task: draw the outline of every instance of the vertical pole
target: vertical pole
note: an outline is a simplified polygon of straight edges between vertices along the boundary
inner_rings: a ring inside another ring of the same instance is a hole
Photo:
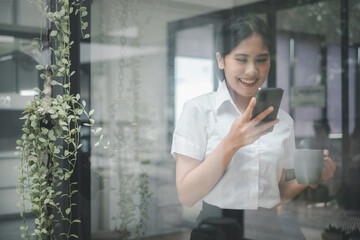
[[[360,97],[358,93],[360,92],[360,47],[358,44],[356,47],[356,54],[355,73],[355,105],[355,126],[360,126]]]
[[[292,37],[290,37],[289,40],[289,86],[290,92],[289,90],[290,108],[289,113],[294,119],[295,109],[291,107],[291,90],[295,85],[295,39]]]
[[[320,48],[321,61],[320,63],[321,71],[320,69],[321,75],[321,85],[323,85],[325,89],[325,105],[323,109],[322,107],[322,119],[326,119],[327,121],[327,111],[328,107],[327,106],[327,99],[328,95],[327,92],[327,48],[325,44],[323,44],[324,40],[323,38]]]
[[[79,190],[75,195],[74,193],[72,202],[77,204],[72,209],[73,218],[81,220],[81,224],[72,224],[71,232],[79,237],[80,240],[86,240],[91,239],[91,223],[90,219],[91,214],[90,201],[90,187],[91,183],[90,174],[91,169],[90,166],[90,134],[83,131],[89,131],[88,128],[82,128],[80,136],[80,142],[83,143],[83,148],[79,149],[74,172],[71,177],[71,182],[78,182],[74,184],[72,190]],[[85,89],[84,91],[90,91],[90,63],[86,64],[86,66],[82,66],[80,62],[81,25],[80,18],[80,13],[70,15],[70,32],[71,30],[70,41],[74,42],[70,50],[71,67],[70,72],[76,71],[75,73],[71,78],[71,89],[70,93],[75,95],[79,92],[82,97],[91,95],[80,90]],[[83,5],[87,7],[87,12],[90,13],[90,1],[83,1]],[[87,108],[90,104],[89,99],[81,98],[87,101]],[[90,24],[90,16],[85,20]],[[82,68],[85,68],[84,74],[82,74]],[[79,2],[76,0],[71,0],[71,2]],[[84,142],[88,142],[85,145]]]
[[[277,30],[276,19],[276,1],[274,0],[269,0],[269,9],[267,13],[268,25],[269,31],[273,33],[272,35],[271,33],[271,44],[270,48],[271,56],[270,62],[271,60],[271,67],[268,76],[268,87],[276,87],[277,83],[276,82],[276,40],[277,33],[276,35]]]
[[[348,61],[349,53],[348,54],[349,48],[349,33],[348,26],[349,22],[348,17],[348,0],[341,0],[340,14],[341,22],[340,21],[341,27],[341,70],[342,68],[341,75],[341,88],[342,114],[342,156],[343,170],[348,166],[349,156],[349,99],[348,95],[349,89],[349,75],[348,71],[349,65]]]

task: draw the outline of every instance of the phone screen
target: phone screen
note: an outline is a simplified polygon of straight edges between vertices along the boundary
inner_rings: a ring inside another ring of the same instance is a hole
[[[285,89],[279,88],[259,88],[255,96],[257,100],[254,110],[252,114],[252,119],[269,107],[272,106],[274,107],[274,111],[272,112],[263,119],[260,124],[264,124],[265,123],[273,120],[276,119],[280,105],[284,90]],[[273,127],[268,129],[268,131],[272,131]]]

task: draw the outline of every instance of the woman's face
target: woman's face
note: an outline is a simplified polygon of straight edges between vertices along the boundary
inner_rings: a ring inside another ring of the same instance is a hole
[[[219,68],[224,70],[225,76],[229,90],[232,96],[240,95],[240,97],[250,97],[254,96],[258,88],[263,84],[267,77],[270,67],[270,56],[268,48],[264,43],[262,39],[258,34],[254,33],[249,37],[241,41],[230,53],[226,55],[224,59],[217,53],[218,64]]]

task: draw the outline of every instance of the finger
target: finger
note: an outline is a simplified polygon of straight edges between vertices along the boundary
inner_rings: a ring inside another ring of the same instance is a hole
[[[326,149],[325,148],[323,152],[324,156],[325,157],[329,156],[329,151]]]
[[[258,134],[264,131],[265,131],[273,126],[278,123],[279,123],[280,120],[279,119],[275,119],[275,120],[269,122],[261,125],[256,126],[255,129],[255,134]]]
[[[254,142],[261,137],[271,132],[272,131],[267,131],[270,127],[279,122],[279,120],[277,119],[273,121],[266,124],[264,124],[255,128],[255,131],[253,133],[253,142]]]
[[[327,162],[324,162],[323,171],[327,173],[331,173],[332,171],[332,169],[329,163],[330,162],[325,161]]]
[[[252,98],[249,103],[249,104],[244,113],[243,115],[249,122],[251,119],[251,115],[252,117],[253,110],[256,104],[256,99],[257,98],[253,97]]]
[[[329,162],[327,160],[325,163],[324,161],[324,166],[322,172],[322,179],[325,180],[326,180],[333,177],[334,175],[334,171]]]
[[[331,169],[331,170],[335,171],[336,169],[336,165],[332,159],[328,157],[327,156],[324,160],[328,163]]]
[[[258,124],[268,115],[272,112],[274,111],[274,107],[272,106],[270,106],[262,112],[253,119],[252,123],[254,126]]]

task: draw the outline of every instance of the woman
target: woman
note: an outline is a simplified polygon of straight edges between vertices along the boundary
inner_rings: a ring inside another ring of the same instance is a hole
[[[270,67],[270,39],[267,27],[261,19],[253,16],[247,16],[242,18],[229,18],[224,24],[219,33],[216,48],[216,56],[218,67],[224,79],[220,85],[218,91],[200,96],[186,102],[175,130],[173,140],[172,153],[176,160],[176,183],[179,200],[184,206],[192,206],[201,199],[205,204],[198,220],[211,216],[211,212],[222,211],[222,215],[231,216],[241,222],[243,209],[274,209],[279,203],[289,201],[308,186],[299,185],[295,180],[285,181],[285,169],[293,169],[293,151],[295,147],[293,121],[289,115],[280,109],[276,120],[262,125],[257,124],[274,110],[271,106],[251,121],[251,115],[256,103],[254,96],[257,90],[266,81]],[[328,151],[324,149],[324,167],[321,179],[325,180],[333,176],[336,167],[328,155]],[[265,131],[274,125],[272,132]]]

